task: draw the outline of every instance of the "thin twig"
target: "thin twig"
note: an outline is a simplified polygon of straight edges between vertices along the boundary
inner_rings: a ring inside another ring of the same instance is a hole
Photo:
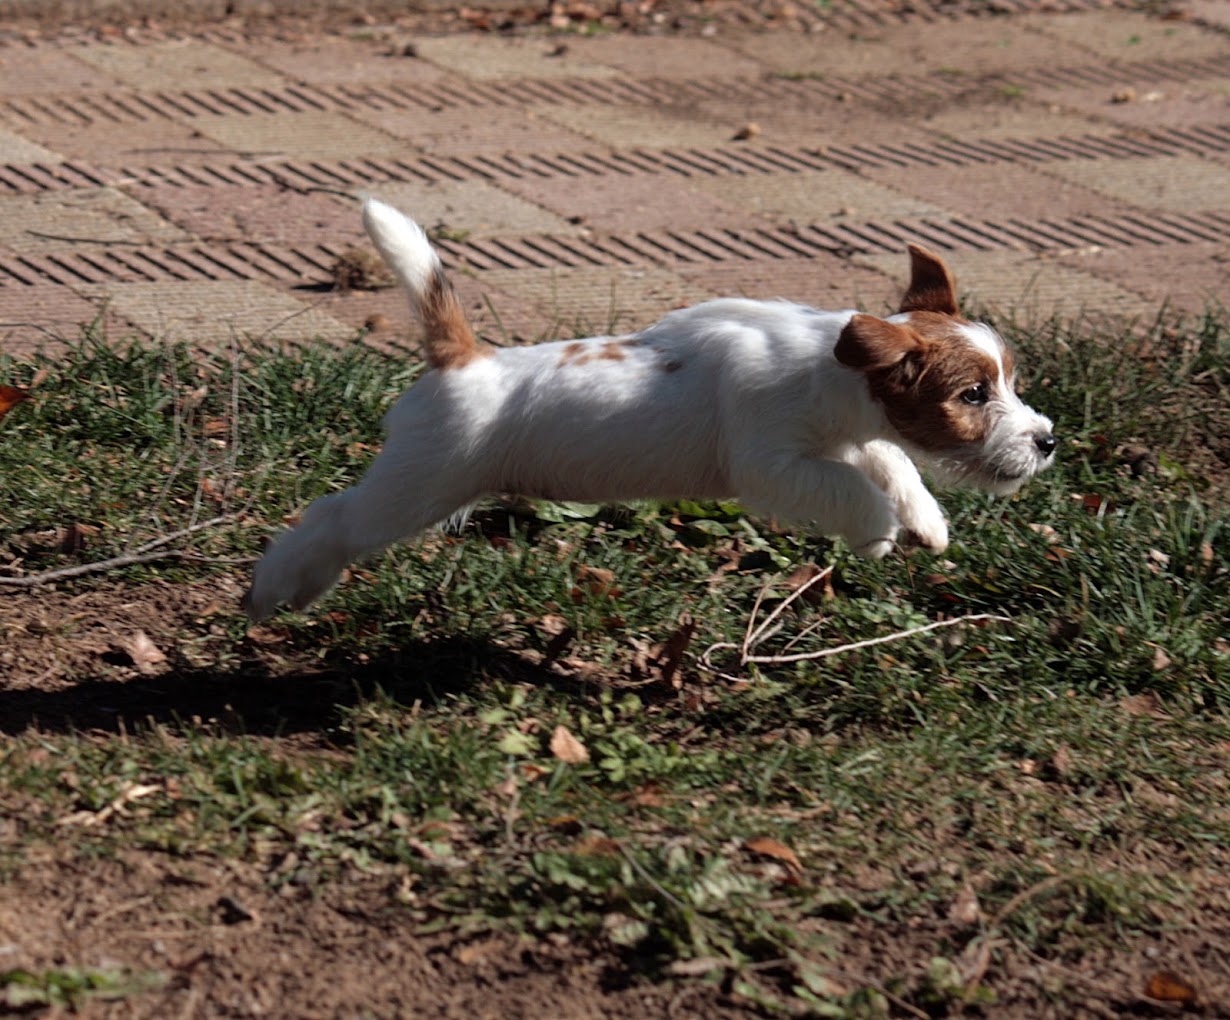
[[[146,543],[128,553],[100,561],[61,568],[23,577],[0,577],[0,586],[17,587],[35,587],[65,579],[166,558],[182,558],[190,555],[182,550],[168,550],[161,547],[195,533],[231,520],[233,516],[228,514],[210,519],[167,534]]]
[[[965,623],[973,623],[985,621],[1012,622],[1011,618],[994,614],[974,614],[957,618],[940,621],[888,635],[815,651],[785,655],[748,655],[743,657],[743,663],[770,664],[780,664],[814,660],[846,652],[874,646],[922,634],[935,630]]]
[[[754,654],[753,649],[779,632],[782,626],[770,628],[786,609],[816,584],[830,576],[833,569],[830,565],[792,591],[763,621],[758,622],[757,617],[771,585],[765,585],[758,594],[750,614],[741,643],[720,642],[710,645],[699,657],[700,666],[726,679],[738,680],[739,678],[718,670],[712,663],[713,652],[724,649],[736,649],[739,654],[739,666],[751,664],[773,665],[816,660],[847,652],[891,642],[959,624],[988,621],[1011,622],[1011,618],[995,614],[975,614],[936,622],[887,635],[824,649],[790,654],[762,655]],[[819,625],[819,620],[786,643],[788,649]]]
[[[800,598],[815,584],[829,577],[834,568],[830,565],[800,585],[781,602],[745,641],[745,647],[749,647],[763,640],[770,625],[794,602]],[[752,614],[753,620],[760,603],[759,597]]]

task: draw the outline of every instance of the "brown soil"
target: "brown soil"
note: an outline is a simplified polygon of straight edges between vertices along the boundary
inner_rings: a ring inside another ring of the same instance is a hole
[[[347,868],[323,878],[280,853],[238,861],[195,851],[178,855],[133,848],[109,857],[74,843],[70,824],[59,843],[29,842],[16,811],[0,822],[0,851],[10,862],[0,906],[0,970],[88,967],[162,976],[160,986],[115,1000],[86,998],[75,1015],[90,1017],[397,1017],[427,1015],[445,1018],[703,1018],[707,1020],[762,1015],[758,1007],[721,980],[654,980],[604,945],[565,937],[536,942],[510,935],[422,935],[400,895],[401,876],[392,870]],[[238,599],[237,581],[126,586],[103,580],[80,592],[50,590],[0,594],[6,682],[0,692],[0,733],[93,731],[108,739],[143,721],[203,720],[277,744],[286,753],[327,751],[339,708],[388,664],[336,676],[250,639],[235,670],[225,672],[192,666],[216,642],[236,647],[221,629]],[[1213,871],[1194,872],[1175,860],[1191,890],[1186,915],[1173,917],[1164,938],[1142,937],[1099,948],[1080,938],[1048,960],[1028,955],[1004,939],[990,940],[983,983],[998,999],[988,1011],[972,1006],[964,1014],[1035,1020],[1172,1015],[1176,1010],[1143,995],[1149,977],[1172,969],[1200,987],[1199,1016],[1220,1016],[1230,988],[1230,914],[1225,907],[1225,877]],[[935,916],[816,921],[833,944],[834,971],[852,987],[875,986],[880,975],[904,977],[917,988],[932,957],[977,953],[980,942],[939,910]],[[130,639],[139,630],[168,659],[143,669]],[[867,889],[886,880],[879,868],[867,866]],[[1155,874],[1166,866],[1150,860],[1144,870]],[[24,847],[25,860],[11,864],[16,848]],[[935,1015],[956,1015],[950,1002]],[[900,1006],[892,1015],[918,1015]]]

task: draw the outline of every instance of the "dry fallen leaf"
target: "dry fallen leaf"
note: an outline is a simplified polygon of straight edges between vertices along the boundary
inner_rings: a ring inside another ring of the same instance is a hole
[[[14,407],[20,403],[31,399],[27,391],[14,387],[0,385],[0,420]]]
[[[967,883],[960,890],[949,907],[947,914],[949,921],[965,927],[972,927],[978,924],[982,918],[982,913],[977,895],[972,886]]]
[[[1195,1004],[1198,998],[1198,993],[1192,985],[1171,971],[1158,971],[1149,978],[1145,988],[1145,995],[1156,1000],[1189,1004]]]
[[[804,563],[795,569],[786,580],[785,585],[792,592],[806,587],[806,591],[800,597],[806,602],[815,606],[836,596],[832,581],[832,568],[821,568],[814,563]]]
[[[160,672],[166,665],[167,657],[154,643],[144,631],[138,631],[116,646],[129,657],[139,672],[149,675]]]
[[[555,729],[551,738],[550,745],[551,750],[557,759],[567,764],[583,764],[590,760],[589,752],[583,744],[563,725],[558,725]]]
[[[696,623],[689,613],[681,614],[679,627],[671,634],[663,644],[657,659],[663,681],[667,683],[674,682],[685,652],[691,642],[696,629]]]
[[[577,583],[570,592],[572,599],[576,602],[585,601],[588,597],[607,598],[614,598],[623,594],[623,590],[615,585],[615,572],[609,569],[581,564],[577,571]]]
[[[1061,743],[1051,757],[1050,764],[1055,774],[1061,779],[1069,775],[1073,767],[1073,760],[1070,748],[1065,744]]]
[[[1120,699],[1119,707],[1129,715],[1162,719],[1168,718],[1167,713],[1163,710],[1160,700],[1156,694],[1150,691],[1135,695],[1126,696]]]
[[[621,852],[621,845],[615,840],[599,834],[593,834],[580,839],[573,847],[573,853],[584,856],[609,857],[619,856]]]
[[[758,836],[747,840],[744,844],[744,848],[753,853],[771,858],[784,864],[796,875],[802,872],[803,866],[797,854],[791,849],[773,838],[765,836]]]

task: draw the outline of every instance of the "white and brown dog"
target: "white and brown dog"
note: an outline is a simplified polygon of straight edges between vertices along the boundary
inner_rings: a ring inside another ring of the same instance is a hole
[[[640,333],[495,349],[478,342],[435,252],[420,227],[387,204],[368,199],[362,212],[368,234],[409,293],[412,308],[425,326],[428,371],[387,413],[387,444],[357,486],[315,501],[297,526],[275,543],[259,563],[244,603],[252,619],[263,619],[283,603],[300,610],[330,588],[348,563],[459,513],[485,494],[504,492],[584,502],[735,496],[753,510],[841,536],[857,551],[879,559],[895,547],[899,530],[937,553],[949,542],[944,514],[919,477],[918,462],[943,485],[968,485],[1008,495],[1051,462],[1056,444],[1050,421],[1024,404],[1015,393],[1013,354],[991,327],[959,318],[952,276],[939,256],[911,245],[911,281],[898,313],[887,318],[847,311],[824,311],[786,302],[723,298],[673,312]]]

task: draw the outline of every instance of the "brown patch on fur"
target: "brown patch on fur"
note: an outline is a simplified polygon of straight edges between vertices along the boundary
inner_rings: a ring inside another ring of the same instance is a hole
[[[590,359],[585,355],[586,345],[580,342],[570,342],[565,345],[557,366],[562,368],[569,364],[580,365],[587,363]]]
[[[420,301],[420,313],[425,329],[425,353],[428,364],[432,369],[445,370],[459,368],[493,353],[491,349],[480,344],[469,324],[457,293],[444,273],[437,271],[432,277]]]
[[[680,370],[683,366],[683,362],[674,359],[663,362],[661,365],[662,370],[667,373],[672,373]]]
[[[565,345],[557,366],[561,368],[571,365],[577,367],[583,366],[595,360],[621,361],[626,359],[625,345],[632,346],[623,341],[606,341],[598,345],[576,341]]]
[[[993,359],[972,345],[955,330],[952,316],[926,311],[913,314],[908,324],[891,323],[869,315],[855,315],[843,331],[834,352],[839,362],[865,374],[871,397],[883,406],[887,419],[904,438],[920,448],[938,452],[985,441],[991,425],[985,404],[972,404],[962,399],[962,395],[980,383],[992,387],[999,385],[999,367]]]
[[[958,310],[954,277],[940,256],[916,244],[909,244],[908,249],[911,262],[911,279],[906,293],[899,308],[900,312],[928,311],[954,316]]]

